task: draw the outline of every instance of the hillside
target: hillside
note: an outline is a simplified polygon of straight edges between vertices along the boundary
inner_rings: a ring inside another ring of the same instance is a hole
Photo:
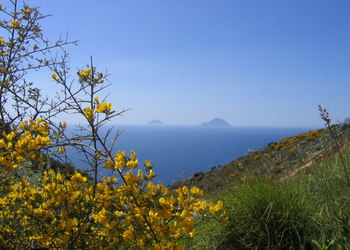
[[[270,143],[264,148],[254,151],[247,152],[247,155],[240,157],[223,166],[214,167],[208,172],[198,172],[189,178],[174,183],[169,187],[174,188],[185,185],[188,186],[196,186],[202,189],[207,193],[222,190],[236,185],[252,175],[257,175],[270,180],[279,179],[292,174],[296,174],[299,169],[311,166],[332,154],[335,150],[330,138],[329,132],[325,129],[319,129],[302,134],[286,137],[277,142]],[[342,145],[348,144],[350,131],[349,126],[340,126],[335,126],[338,135],[338,139]]]
[[[349,197],[350,183],[348,171],[350,164],[350,126],[338,125],[332,127],[336,136],[331,139],[328,130],[323,129],[284,138],[277,142],[271,143],[266,147],[243,156],[222,167],[215,167],[210,171],[206,173],[201,172],[188,179],[174,185],[197,185],[207,191],[205,200],[215,201],[222,200],[229,219],[225,223],[215,220],[199,222],[195,227],[196,237],[192,240],[185,240],[186,249],[350,249],[350,220],[349,213],[350,201]]]

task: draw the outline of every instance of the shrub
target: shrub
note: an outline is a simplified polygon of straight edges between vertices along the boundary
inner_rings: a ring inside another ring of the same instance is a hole
[[[0,5],[0,10],[10,20],[1,20],[0,26],[7,37],[0,37],[1,62],[0,67],[0,122],[1,126],[0,145],[0,247],[21,249],[34,248],[77,249],[94,248],[114,248],[112,247],[169,249],[180,248],[179,239],[186,237],[195,237],[194,224],[196,219],[213,217],[227,219],[222,212],[223,205],[220,201],[215,204],[208,204],[198,198],[204,194],[199,188],[180,187],[172,192],[161,184],[156,185],[151,181],[155,176],[150,161],[145,161],[143,168],[139,168],[139,164],[135,151],[127,154],[123,151],[116,152],[105,143],[110,139],[114,145],[118,136],[111,137],[112,130],[101,133],[102,126],[125,111],[116,112],[105,97],[97,96],[109,85],[105,85],[106,75],[98,71],[92,61],[83,69],[76,72],[78,77],[77,82],[68,81],[69,70],[64,49],[61,62],[46,58],[55,48],[60,50],[70,42],[58,41],[51,45],[44,37],[38,21],[44,18],[37,9],[24,5],[20,7],[17,1],[10,1],[7,7]],[[52,70],[51,79],[61,90],[62,95],[50,100],[40,95],[40,90],[25,79],[30,70],[37,70],[46,67]],[[62,166],[48,161],[49,156],[64,156],[67,147],[74,147],[91,166],[89,178],[78,171],[71,172],[72,168],[61,168],[62,172],[53,170]],[[54,122],[52,118],[63,112],[82,116],[85,120],[85,125],[79,126],[82,134],[70,136],[66,133],[67,122]],[[111,170],[111,175],[98,180],[101,168]]]
[[[316,131],[308,131],[310,132],[306,133],[306,136],[307,140],[313,140],[320,137],[321,136],[321,132],[318,130],[314,130]]]

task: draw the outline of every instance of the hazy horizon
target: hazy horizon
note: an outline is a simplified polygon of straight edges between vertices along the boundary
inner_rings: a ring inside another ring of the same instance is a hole
[[[143,127],[141,126],[150,127],[188,127],[211,128],[221,128],[226,129],[235,128],[233,129],[240,128],[255,128],[260,129],[258,128],[275,129],[273,128],[279,129],[284,128],[289,129],[287,128],[296,129],[308,129],[312,130],[317,129],[321,129],[325,128],[322,124],[319,126],[272,126],[246,125],[236,125],[232,124],[231,123],[229,127],[221,126],[201,126],[202,124],[203,123],[191,124],[182,123],[172,124],[165,123],[161,124],[150,124],[149,122],[143,123],[118,123],[118,121],[113,121],[104,126],[108,127],[112,126],[118,129],[131,126],[132,127],[136,126]],[[75,123],[70,123],[70,126],[86,126],[88,125],[83,123],[77,122],[73,122]]]

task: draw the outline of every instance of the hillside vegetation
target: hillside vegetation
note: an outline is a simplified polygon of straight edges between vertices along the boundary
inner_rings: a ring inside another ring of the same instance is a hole
[[[341,151],[336,150],[328,130],[318,130],[281,139],[279,142],[271,143],[265,148],[250,153],[222,167],[213,169],[207,173],[199,173],[189,179],[181,181],[181,184],[196,185],[200,186],[207,191],[206,200],[223,200],[229,221],[225,224],[214,221],[200,222],[196,227],[197,237],[192,241],[186,241],[187,249],[350,249],[350,191],[341,161],[348,167],[350,162],[349,129],[347,125],[332,126],[333,131],[337,131],[337,144],[340,145]]]
[[[181,180],[171,185],[172,189],[183,185],[192,186],[196,186],[202,189],[207,193],[218,191],[237,185],[246,180],[248,176],[258,176],[268,180],[277,180],[281,178],[287,178],[288,175],[295,175],[301,168],[305,168],[315,164],[334,154],[336,150],[334,143],[327,129],[319,129],[296,135],[282,138],[279,142],[270,142],[265,148],[248,152],[247,155],[240,157],[223,166],[216,167],[212,167],[211,171],[207,172],[198,172],[189,178]],[[331,126],[336,132],[336,137],[342,147],[349,143],[350,127],[346,124]]]

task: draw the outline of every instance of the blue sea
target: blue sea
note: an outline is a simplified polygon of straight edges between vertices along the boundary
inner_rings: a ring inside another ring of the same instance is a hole
[[[119,131],[120,135],[115,145],[115,151],[124,151],[129,156],[131,150],[136,151],[141,167],[145,160],[150,160],[154,167],[153,169],[158,175],[155,181],[161,181],[163,184],[168,185],[182,178],[187,178],[200,171],[208,171],[214,166],[222,166],[234,160],[239,157],[247,154],[249,150],[257,150],[266,146],[268,143],[278,141],[283,137],[290,136],[309,131],[315,128],[264,128],[242,127],[211,127],[189,126],[158,126],[147,125],[143,126],[118,126],[115,132]],[[74,164],[83,169],[87,168],[82,163],[78,161],[78,155],[74,154],[72,158]]]

